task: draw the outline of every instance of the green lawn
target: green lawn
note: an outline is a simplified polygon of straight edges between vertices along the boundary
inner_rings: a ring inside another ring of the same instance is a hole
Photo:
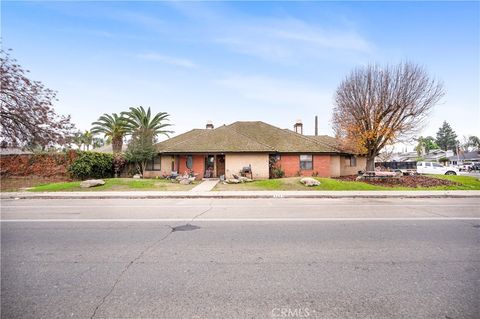
[[[185,191],[189,190],[195,186],[195,184],[187,185],[183,185],[162,179],[143,179],[121,178],[114,178],[110,179],[104,179],[106,185],[89,188],[80,188],[80,181],[55,183],[52,183],[36,186],[28,190],[34,192],[45,192],[68,191],[141,191],[145,190],[170,191]]]
[[[300,177],[264,180],[258,180],[250,183],[238,184],[219,184],[215,187],[214,191],[266,191],[270,190],[285,191],[306,190],[310,191],[315,190],[335,191],[348,190],[452,190],[480,190],[480,182],[477,177],[461,176],[432,175],[431,177],[450,180],[459,183],[459,185],[451,186],[443,186],[424,188],[393,187],[372,185],[367,183],[354,181],[343,181],[335,179],[325,178],[315,178],[321,182],[321,186],[311,187],[305,187],[300,182]],[[193,188],[199,181],[192,185],[182,185],[162,179],[142,179],[118,178],[114,179],[105,179],[106,185],[90,188],[80,188],[80,181],[68,182],[58,182],[38,185],[28,190],[34,192],[79,191],[95,192],[96,191],[139,191],[146,190],[169,191],[187,191]]]
[[[441,175],[432,177],[446,179],[459,183],[461,185],[416,188],[406,187],[392,187],[372,185],[364,182],[350,181],[344,181],[328,178],[315,178],[322,184],[314,187],[306,187],[300,183],[300,177],[264,180],[260,180],[242,184],[218,184],[214,190],[219,191],[235,190],[244,191],[271,190],[285,191],[296,190],[318,190],[328,191],[355,190],[442,190],[480,190],[480,182],[477,177],[463,176],[447,176]]]

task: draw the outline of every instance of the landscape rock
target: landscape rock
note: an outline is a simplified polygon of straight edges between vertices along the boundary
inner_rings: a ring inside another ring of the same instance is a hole
[[[191,180],[187,178],[188,179],[181,179],[179,182],[179,184],[186,185],[193,183],[192,182]]]
[[[228,179],[225,181],[229,184],[237,184],[242,182],[238,179]]]
[[[133,175],[133,178],[136,179],[141,179],[142,177],[142,175],[138,174]]]
[[[80,183],[80,187],[83,188],[87,188],[104,185],[105,183],[105,181],[101,180],[85,180]]]
[[[300,180],[300,182],[306,186],[310,187],[315,186],[321,185],[320,184],[320,182],[313,178],[309,177],[305,177]]]
[[[248,182],[252,182],[253,180],[249,178],[245,177],[238,177],[238,180],[242,183]]]

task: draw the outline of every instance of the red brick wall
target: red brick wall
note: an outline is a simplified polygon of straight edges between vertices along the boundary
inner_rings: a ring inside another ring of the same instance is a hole
[[[75,151],[70,151],[66,153],[55,153],[33,154],[9,155],[0,155],[0,173],[2,177],[9,176],[32,176],[51,177],[55,176],[60,177],[69,177],[68,168],[78,155]]]
[[[301,176],[311,176],[315,174],[322,177],[330,177],[330,155],[313,155],[313,170],[300,170],[300,154],[281,154],[280,159],[277,163],[277,166],[279,166],[283,169],[285,173],[285,177],[292,177],[300,175]]]
[[[196,179],[200,179],[203,178],[204,172],[204,155],[193,155],[193,164],[192,169],[195,174],[198,174]],[[178,173],[180,174],[184,174],[184,173],[189,171],[189,170],[186,165],[186,161],[187,157],[186,155],[180,155],[179,158],[179,163],[178,161],[179,166]]]
[[[188,157],[184,155],[180,155],[178,161],[178,172],[179,174],[183,174],[188,171],[188,168],[186,166],[186,157]]]
[[[202,179],[204,175],[204,162],[205,158],[204,155],[193,155],[193,166],[192,168],[195,174],[199,174],[197,175],[197,179]]]

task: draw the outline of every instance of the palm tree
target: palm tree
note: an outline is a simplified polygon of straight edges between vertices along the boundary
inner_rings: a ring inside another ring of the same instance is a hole
[[[123,139],[127,131],[127,123],[125,118],[122,113],[120,116],[115,113],[111,114],[105,114],[99,117],[97,121],[92,123],[93,126],[91,130],[94,134],[103,133],[107,139],[107,140],[111,140],[112,145],[113,153],[122,153]]]
[[[83,134],[82,139],[83,137],[83,141],[84,147],[86,147],[87,152],[88,151],[90,146],[92,145],[93,141],[93,135],[91,131],[86,130]]]
[[[74,144],[78,147],[78,151],[79,149],[80,151],[83,144],[83,133],[79,131],[77,131],[74,135],[72,139],[73,144]]]
[[[152,117],[151,111],[150,107],[146,110],[141,106],[135,108],[131,107],[129,112],[124,112],[121,114],[125,116],[127,125],[126,125],[128,133],[131,134],[137,133],[142,131],[149,132],[153,137],[155,139],[157,135],[166,135],[168,138],[168,134],[174,132],[164,129],[172,125],[164,122],[168,121],[169,114],[165,112],[161,112]]]
[[[93,140],[93,148],[99,148],[105,145],[105,140],[103,138],[99,137],[94,137]]]

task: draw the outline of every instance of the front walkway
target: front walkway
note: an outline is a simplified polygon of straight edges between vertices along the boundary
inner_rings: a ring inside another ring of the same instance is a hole
[[[190,192],[208,192],[212,190],[216,186],[219,181],[220,180],[204,180],[204,181],[190,190]]]

